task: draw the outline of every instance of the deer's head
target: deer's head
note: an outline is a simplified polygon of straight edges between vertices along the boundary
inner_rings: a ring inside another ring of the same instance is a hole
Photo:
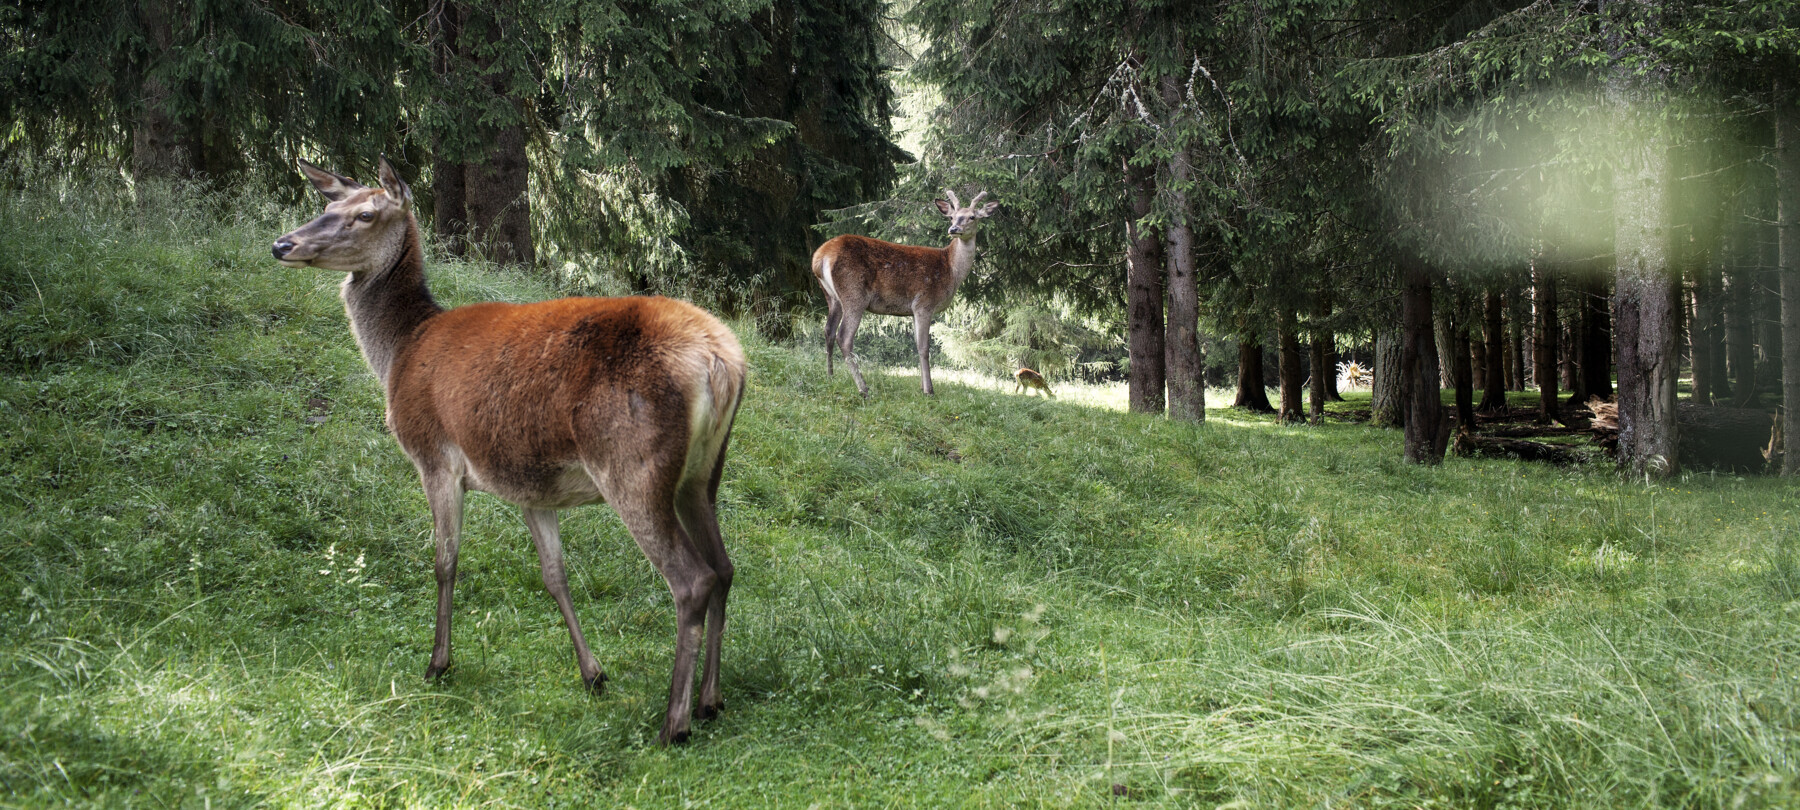
[[[324,212],[306,224],[280,237],[273,245],[273,256],[288,267],[309,267],[347,272],[381,271],[391,267],[404,247],[407,231],[412,226],[410,189],[384,157],[378,162],[379,187],[366,187],[348,178],[297,160],[299,170],[328,202]]]
[[[948,229],[949,235],[963,239],[973,238],[978,225],[978,221],[991,215],[999,206],[999,202],[991,202],[984,206],[979,206],[980,200],[986,195],[986,191],[979,192],[970,202],[969,207],[962,206],[955,191],[945,188],[948,201],[940,199],[935,201],[938,208],[950,221]]]

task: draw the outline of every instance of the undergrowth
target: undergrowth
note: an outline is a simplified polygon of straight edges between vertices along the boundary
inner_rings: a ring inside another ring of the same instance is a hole
[[[248,200],[143,189],[138,199],[68,188],[0,200],[0,804],[11,806],[1041,806],[1793,806],[1800,654],[1800,523],[1791,482],[1698,475],[1656,484],[1622,479],[1609,469],[1452,458],[1436,469],[1400,464],[1397,434],[1341,421],[1304,428],[1217,407],[1200,428],[1118,411],[1103,385],[1045,400],[946,372],[926,399],[910,367],[869,375],[875,394],[863,401],[843,373],[828,378],[818,345],[771,345],[739,325],[753,369],[720,496],[723,526],[738,572],[723,663],[726,711],[680,749],[654,748],[672,645],[671,600],[614,515],[600,505],[564,513],[577,610],[611,679],[604,696],[586,695],[516,510],[483,495],[470,499],[457,600],[456,666],[441,684],[423,683],[434,597],[426,506],[410,467],[382,427],[382,397],[346,330],[332,274],[277,267],[266,245],[309,213]],[[432,285],[446,304],[555,296],[533,276],[432,257]]]

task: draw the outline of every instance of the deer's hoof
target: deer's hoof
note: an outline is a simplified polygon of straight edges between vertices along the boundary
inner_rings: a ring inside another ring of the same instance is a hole
[[[723,709],[723,702],[712,705],[702,705],[697,708],[695,714],[697,718],[704,721],[714,719],[722,713]]]
[[[435,664],[429,666],[425,672],[424,679],[429,682],[434,682],[450,668],[448,664],[440,666]]]
[[[675,733],[671,734],[665,729],[659,736],[659,745],[664,746],[685,744],[690,739],[690,731],[685,729]]]
[[[603,673],[597,673],[594,677],[590,678],[583,676],[583,682],[588,691],[593,694],[598,695],[604,693],[607,676]]]

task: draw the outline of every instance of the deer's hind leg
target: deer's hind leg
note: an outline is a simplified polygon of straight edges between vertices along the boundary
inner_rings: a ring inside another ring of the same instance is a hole
[[[735,569],[725,548],[716,513],[716,500],[729,437],[728,429],[726,439],[722,440],[708,478],[704,483],[691,479],[679,494],[676,506],[680,522],[701,555],[712,569],[716,579],[707,608],[705,650],[697,715],[702,719],[712,719],[724,709],[719,685],[722,636],[726,622],[726,607]]]
[[[606,501],[614,507],[644,555],[664,578],[673,598],[676,614],[676,642],[667,709],[658,744],[683,743],[689,735],[692,711],[693,676],[705,621],[719,577],[683,528],[676,509],[682,457],[651,448],[642,460],[630,452],[615,453],[622,457],[616,467],[589,468]],[[680,447],[685,455],[685,437],[655,436],[646,437],[646,448]]]
[[[837,334],[838,345],[850,370],[860,394],[867,397],[870,390],[862,374],[853,350],[854,340],[865,310],[861,308],[852,306],[848,303],[840,303],[840,321]]]

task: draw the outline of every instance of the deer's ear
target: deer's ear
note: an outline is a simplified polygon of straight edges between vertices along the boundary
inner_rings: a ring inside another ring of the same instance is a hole
[[[391,197],[406,207],[410,207],[412,203],[412,194],[409,187],[383,154],[378,161],[378,177],[381,187]]]
[[[350,193],[365,187],[351,179],[317,167],[303,160],[296,160],[299,170],[327,200],[335,202],[342,199]]]
[[[985,218],[990,216],[1001,205],[997,202],[991,202],[977,210],[976,216],[980,218]]]
[[[941,199],[939,199],[934,201],[938,209],[943,215],[948,216],[951,214],[954,209],[948,201]]]

